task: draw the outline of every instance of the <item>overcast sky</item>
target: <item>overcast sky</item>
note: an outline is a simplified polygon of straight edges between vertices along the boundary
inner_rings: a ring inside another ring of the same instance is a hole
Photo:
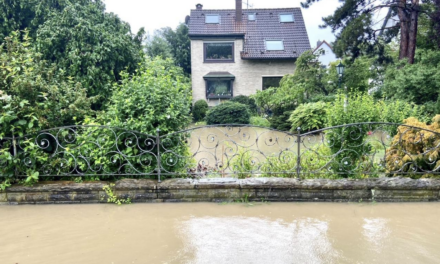
[[[185,17],[190,14],[190,9],[195,9],[195,4],[202,3],[204,9],[235,9],[235,0],[104,0],[108,12],[116,13],[120,18],[130,24],[133,32],[136,33],[139,28],[143,27],[151,34],[157,29],[164,27],[176,28],[179,23],[184,22]],[[323,23],[321,18],[332,14],[339,5],[338,0],[325,0],[314,4],[308,9],[301,9],[304,17],[311,46],[315,47],[318,40],[334,41],[334,36],[330,29],[320,29],[318,26]],[[301,0],[249,0],[249,4],[256,8],[296,7],[300,7]],[[244,6],[245,9],[247,0],[243,0]]]

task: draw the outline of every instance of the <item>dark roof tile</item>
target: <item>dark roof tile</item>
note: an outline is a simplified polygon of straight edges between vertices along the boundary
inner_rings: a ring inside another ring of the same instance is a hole
[[[215,36],[240,35],[245,38],[244,49],[241,54],[242,59],[293,59],[298,57],[304,52],[311,49],[302,13],[300,8],[277,8],[275,9],[255,9],[243,10],[243,20],[240,24],[235,21],[235,10],[191,10],[191,15],[189,23],[189,33],[190,37],[205,36]],[[285,51],[266,51],[265,44],[265,40],[284,40]],[[220,24],[205,24],[205,14],[217,14],[221,16],[220,20]],[[294,13],[294,23],[279,23],[279,14],[283,13]],[[256,21],[248,21],[246,15],[250,13],[256,13]]]

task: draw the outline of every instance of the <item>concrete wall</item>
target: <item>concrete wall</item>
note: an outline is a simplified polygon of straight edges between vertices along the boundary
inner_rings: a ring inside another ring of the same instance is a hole
[[[257,90],[262,90],[262,76],[282,76],[294,73],[296,65],[294,61],[276,60],[242,60],[240,54],[243,49],[243,39],[222,39],[221,41],[235,42],[234,54],[235,62],[231,63],[204,63],[204,42],[214,42],[211,40],[191,40],[191,56],[192,78],[193,102],[202,99],[206,100],[206,90],[204,76],[210,72],[226,71],[232,74],[236,77],[233,86],[233,96],[255,94]],[[208,103],[211,107],[219,104],[219,99],[211,99]]]
[[[221,178],[196,180],[188,179],[178,179],[166,180],[160,183],[152,180],[139,180],[127,179],[116,182],[114,189],[114,194],[122,199],[130,198],[134,203],[141,202],[230,202],[240,200],[244,198],[250,201],[298,202],[405,202],[440,202],[440,179],[423,179],[415,180],[407,178],[388,178],[357,180],[344,179],[338,180],[315,179],[311,180],[303,180],[284,178],[251,178],[242,180]],[[0,192],[0,204],[4,205],[13,204],[61,204],[84,203],[107,203],[107,196],[102,187],[108,186],[108,182],[77,183],[71,182],[48,182],[29,186],[16,185],[9,188],[4,192]]]

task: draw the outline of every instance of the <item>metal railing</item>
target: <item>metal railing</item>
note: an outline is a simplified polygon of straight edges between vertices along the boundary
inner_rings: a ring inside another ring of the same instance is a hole
[[[103,126],[71,126],[49,129],[37,133],[19,137],[4,138],[0,139],[0,177],[25,177],[33,172],[38,172],[40,177],[93,177],[105,178],[120,177],[156,177],[159,181],[165,177],[192,177],[196,178],[213,177],[285,177],[308,178],[368,177],[403,175],[415,175],[440,174],[440,133],[422,128],[400,124],[371,122],[341,125],[303,133],[300,128],[294,133],[279,131],[267,128],[245,125],[222,125],[198,127],[161,136],[159,131],[153,135],[118,128]]]

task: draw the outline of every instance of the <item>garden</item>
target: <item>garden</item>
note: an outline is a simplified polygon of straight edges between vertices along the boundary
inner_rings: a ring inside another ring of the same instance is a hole
[[[270,87],[251,96],[240,95],[210,109],[203,99],[192,104],[188,29],[183,23],[175,29],[163,28],[149,39],[142,30],[133,35],[128,25],[113,14],[104,12],[105,6],[99,1],[78,0],[54,5],[45,0],[35,9],[28,0],[24,2],[20,12],[27,12],[32,19],[1,20],[4,25],[0,33],[0,188],[4,189],[15,183],[31,184],[43,180],[72,180],[77,182],[136,178],[161,179],[172,178],[263,177],[322,178],[425,177],[438,177],[440,169],[440,52],[421,30],[413,62],[402,59],[394,42],[380,43],[381,53],[368,50],[343,56],[344,74],[338,73],[338,61],[325,68],[318,63],[319,52],[307,51],[298,58],[295,72],[282,78],[279,87]],[[215,84],[211,93],[229,97],[228,87]],[[420,28],[430,30],[432,25],[423,20]],[[14,6],[8,6],[8,12],[18,12]],[[47,15],[40,10],[51,10],[51,16]],[[212,47],[227,51],[227,47]],[[339,36],[339,44],[346,40]],[[77,24],[82,30],[73,30]],[[78,23],[82,19],[91,23]]]

